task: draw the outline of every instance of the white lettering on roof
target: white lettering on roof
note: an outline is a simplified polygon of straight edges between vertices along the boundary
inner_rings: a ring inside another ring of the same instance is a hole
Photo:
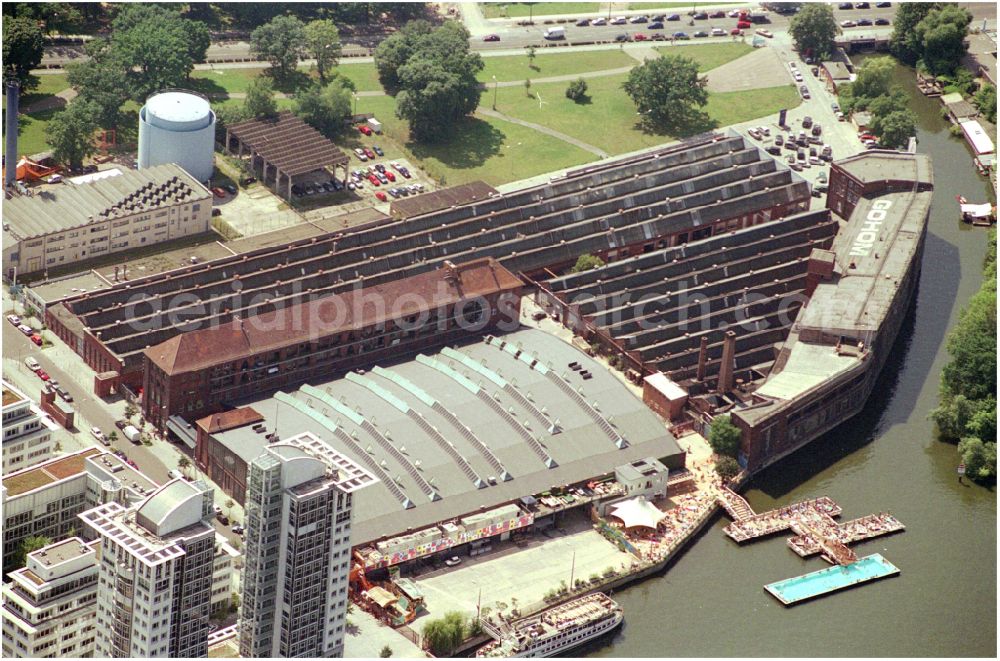
[[[869,255],[873,246],[877,239],[879,230],[887,215],[888,209],[892,206],[892,202],[887,200],[877,200],[873,205],[866,218],[862,229],[856,238],[851,248],[849,256],[865,257]]]

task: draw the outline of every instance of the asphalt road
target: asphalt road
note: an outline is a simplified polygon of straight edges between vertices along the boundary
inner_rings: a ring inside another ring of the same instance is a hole
[[[631,36],[640,33],[651,35],[661,31],[666,37],[680,30],[690,35],[699,30],[710,31],[714,26],[728,30],[736,27],[736,18],[712,19],[693,21],[689,15],[690,9],[674,9],[642,11],[620,11],[598,14],[582,14],[573,16],[574,21],[580,17],[609,19],[618,16],[632,17],[646,12],[650,15],[678,13],[682,20],[666,22],[662,31],[648,30],[648,24],[635,24],[577,27],[572,23],[561,24],[566,28],[566,43],[574,41],[613,41],[617,35],[625,33]],[[469,14],[461,17],[472,35],[471,48],[478,51],[519,48],[545,43],[542,34],[547,26],[544,20],[554,20],[552,16],[534,17],[534,26],[518,26],[517,22],[525,19],[484,19],[476,6],[456,5]],[[211,59],[240,60],[250,58],[249,44],[245,40],[213,43],[207,51]],[[897,3],[888,8],[876,8],[873,3],[871,9],[833,10],[837,21],[886,18],[893,20]],[[84,59],[82,47],[64,46],[46,49],[42,62],[43,66],[59,65]],[[990,29],[996,29],[996,5],[992,3],[958,3],[973,14],[973,26],[980,26],[985,18]],[[774,31],[786,31],[792,17],[770,12],[770,23],[753,26]],[[877,26],[844,29],[847,35],[885,34],[891,27]],[[376,38],[368,38],[364,44],[345,41],[345,50],[357,50],[375,45]],[[710,12],[716,9],[727,11],[741,5],[700,5],[698,9]],[[485,42],[481,39],[488,34],[497,34],[501,41]]]

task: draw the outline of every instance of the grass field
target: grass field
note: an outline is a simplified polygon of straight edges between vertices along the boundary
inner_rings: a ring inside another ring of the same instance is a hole
[[[540,110],[538,98],[528,98],[523,88],[500,88],[498,97],[497,110],[509,116],[543,125],[593,145],[613,154],[623,153],[667,142],[679,137],[645,132],[638,124],[638,118],[634,104],[621,88],[625,75],[588,79],[589,103],[578,104],[564,97],[565,83],[540,84],[532,87],[532,92],[540,95],[544,103]],[[742,122],[797,106],[801,100],[792,85],[744,92],[710,94],[705,110],[717,127]]]
[[[195,82],[194,87],[203,93],[213,95],[221,95],[233,93],[245,93],[250,82],[264,72],[266,68],[242,68],[232,69],[195,70],[191,75]],[[376,70],[373,63],[345,63],[338,66],[338,71],[354,82],[358,91],[378,91],[382,89],[378,81]],[[275,89],[286,93],[294,91],[294,87],[303,83],[309,78],[318,78],[318,74],[309,71],[308,67],[300,67],[298,76],[292,81],[276,85]]]
[[[738,4],[736,3],[702,3],[680,2],[637,2],[628,4],[628,10],[645,10],[666,9],[683,7],[685,8],[692,7],[705,6],[718,7],[727,4]]]
[[[532,17],[549,15],[587,13],[598,12],[602,3],[594,2],[542,2],[533,4],[530,8],[528,3],[480,3],[483,14],[486,18],[521,17],[529,17],[529,12]]]
[[[485,83],[491,83],[494,74],[498,81],[521,81],[528,79],[576,74],[585,72],[620,68],[637,64],[636,60],[620,50],[604,50],[600,51],[583,51],[575,53],[538,53],[530,67],[527,55],[515,55],[483,58],[485,66],[478,76],[479,80]]]
[[[357,91],[381,91],[382,87],[378,79],[377,71],[375,67],[374,63],[360,63],[342,62],[338,67],[338,71],[354,82]]]
[[[406,157],[422,167],[433,177],[447,185],[454,185],[481,179],[493,186],[584,163],[596,159],[593,155],[562,141],[505,121],[475,117],[466,119],[456,124],[450,141],[437,145],[421,145],[410,141],[406,122],[394,117],[394,100],[390,97],[365,97],[358,100],[358,112],[373,112],[382,121],[387,140],[381,144],[387,159],[391,158],[391,149],[400,149]]]
[[[706,72],[745,55],[755,50],[751,45],[738,42],[701,44],[686,46],[667,46],[654,48],[661,54],[680,54],[692,59],[698,64],[699,71]]]

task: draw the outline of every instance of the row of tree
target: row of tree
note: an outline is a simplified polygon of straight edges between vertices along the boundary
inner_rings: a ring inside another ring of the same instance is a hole
[[[908,99],[902,88],[893,84],[897,71],[897,64],[892,57],[885,56],[869,59],[858,69],[856,79],[853,83],[842,85],[838,90],[841,105],[845,112],[867,110],[872,116],[871,130],[879,139],[883,146],[894,148],[905,147],[910,139],[916,132],[916,114],[908,108]]]
[[[976,481],[995,482],[997,471],[997,328],[996,324],[997,296],[996,229],[990,234],[988,251],[984,266],[984,280],[980,289],[970,300],[961,314],[957,325],[948,338],[947,349],[951,359],[942,371],[941,390],[941,404],[931,415],[942,439],[958,443],[958,450],[966,469],[966,474]]]
[[[894,22],[894,27],[890,42],[891,52],[904,63],[923,69],[934,75],[952,74],[959,65],[966,52],[965,40],[972,17],[970,13],[956,4],[935,2],[923,3],[899,3]]]

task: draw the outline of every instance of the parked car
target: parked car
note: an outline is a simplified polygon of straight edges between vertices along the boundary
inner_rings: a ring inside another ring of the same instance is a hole
[[[22,324],[18,326],[18,330],[24,334],[24,335],[28,336],[33,335],[34,331],[31,327],[26,324]]]
[[[725,36],[727,33],[725,29],[716,27],[711,29],[711,35],[713,36]]]
[[[238,535],[242,535],[245,531],[245,527],[241,524],[236,523],[232,526],[231,531]]]
[[[216,513],[216,517],[219,522],[224,525],[229,525],[229,517],[221,512]]]
[[[578,27],[585,27],[590,25],[590,20],[588,19],[580,19],[574,24]]]
[[[871,5],[867,2],[858,2],[854,4],[855,9],[869,9]]]
[[[757,140],[761,140],[761,135],[756,129],[752,128],[750,128],[747,132],[750,136]]]
[[[459,565],[461,562],[461,558],[457,556],[453,556],[445,561],[445,565],[449,567],[453,567]]]
[[[857,26],[856,22],[852,20],[843,20],[845,21],[841,21],[840,26],[843,28],[852,28]]]
[[[849,2],[843,2],[838,5],[838,9],[843,10],[849,10],[853,9],[853,3]]]
[[[590,24],[593,26],[602,26],[607,25],[607,23],[606,19],[602,18],[598,17],[600,18],[593,19]]]
[[[483,42],[498,42],[501,40],[499,35],[495,34],[488,34],[483,37]]]
[[[777,134],[774,140],[774,144],[780,147],[784,144],[784,139],[782,135],[781,134]]]
[[[225,190],[219,187],[213,187],[211,190],[215,197],[224,198],[226,194]]]
[[[742,20],[741,20],[737,22],[737,28],[741,29],[749,29],[752,27],[752,23],[748,21]]]
[[[647,40],[646,34],[642,33],[638,33],[638,32],[634,34],[633,39],[635,41],[643,41]]]
[[[811,134],[814,136],[820,136],[822,133],[822,126],[819,124],[814,124],[811,130]]]
[[[668,38],[662,33],[655,33],[650,36],[650,40],[653,41],[666,41]]]
[[[615,41],[620,43],[629,41],[629,38],[627,34],[622,33],[615,36]]]
[[[651,19],[651,21],[656,22],[662,22],[666,20],[666,15],[661,14],[659,15],[654,15]]]
[[[877,2],[875,6],[879,8],[887,8],[892,6],[892,2]]]
[[[776,156],[781,154],[781,148],[773,145],[766,148],[765,151],[771,154]]]
[[[24,359],[25,364],[32,372],[36,372],[40,369],[40,365],[36,359],[31,356],[29,356]]]
[[[875,19],[874,24],[880,26],[887,26],[891,24],[890,20],[886,18],[879,18]]]
[[[735,36],[739,36],[743,34],[742,29],[738,28],[733,28],[730,32],[731,35]]]
[[[367,136],[371,136],[373,132],[370,127],[365,124],[358,125],[358,131]]]
[[[365,155],[367,156],[369,160],[374,160],[376,157],[375,153],[370,149],[368,148],[364,148]]]
[[[103,443],[105,441],[105,437],[103,433],[99,428],[95,426],[90,429],[90,434],[97,440]]]
[[[673,38],[677,40],[689,40],[690,38],[685,32],[681,31],[673,33]]]
[[[237,195],[238,189],[232,184],[226,184],[221,187],[225,190],[231,195]]]
[[[384,156],[384,153],[382,149],[377,145],[373,145],[373,147],[372,148],[376,155],[380,157]]]
[[[671,14],[666,17],[667,22],[668,21],[679,21],[680,19],[680,15],[675,13],[676,14]]]
[[[379,191],[375,193],[376,198],[383,202],[387,201],[387,197],[385,193],[381,191]]]
[[[390,171],[384,171],[384,176],[391,182],[395,182],[396,178],[394,174]]]
[[[659,30],[664,28],[664,24],[661,22],[658,21],[650,23],[647,27],[647,29],[652,30]]]
[[[6,317],[9,322],[17,328],[21,323],[21,318],[15,314],[11,314]]]
[[[32,342],[37,346],[42,346],[43,342],[41,337],[38,333],[33,333],[29,338],[31,342]]]
[[[179,479],[183,479],[183,474],[177,469],[172,469],[168,471],[168,477],[170,480]]]
[[[693,19],[696,20],[707,20],[709,17],[708,13],[704,12],[698,12],[693,15]]]
[[[805,116],[802,120],[802,127],[805,128],[809,128],[812,126],[813,122],[811,116]]]
[[[709,36],[709,33],[705,31],[697,31],[692,35],[696,38],[704,38]]]
[[[634,16],[631,20],[630,18],[630,23],[635,24],[647,23],[649,19],[644,15]]]
[[[709,18],[714,19],[725,18],[725,12],[720,10],[719,10],[709,14]]]
[[[610,21],[611,26],[612,25],[622,25],[627,23],[627,19],[624,17],[618,16],[620,17],[616,17]]]
[[[857,20],[857,26],[871,26],[873,22],[872,21],[871,19],[867,18],[861,18]]]
[[[367,156],[365,152],[362,148],[355,148],[354,152],[359,159],[363,162],[368,160]]]
[[[742,11],[743,10],[737,9],[733,9],[726,13],[726,15],[730,18],[735,18],[739,17]]]
[[[803,86],[800,86],[800,90],[801,96],[805,99],[810,99],[811,97],[810,93],[808,89],[805,85],[801,85]]]
[[[373,186],[377,187],[380,185],[380,181],[378,179],[375,175],[369,175],[368,179],[372,184]]]
[[[404,178],[408,179],[412,177],[408,169],[404,167],[403,167],[399,169],[400,174],[402,174]]]

